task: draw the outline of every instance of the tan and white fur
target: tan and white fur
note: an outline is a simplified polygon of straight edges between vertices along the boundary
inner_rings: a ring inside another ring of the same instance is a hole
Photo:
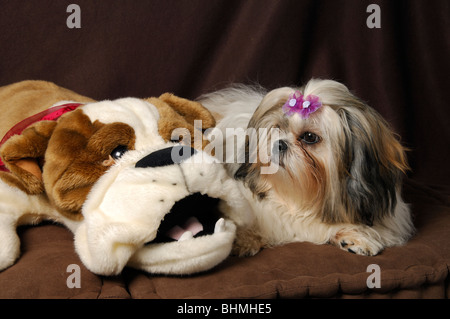
[[[261,129],[276,129],[278,137],[274,139],[270,135],[257,141],[258,149],[267,148],[269,161],[264,161],[258,151],[257,159],[253,164],[248,159],[251,154],[249,137],[241,140],[238,150],[245,150],[247,160],[243,163],[234,163],[233,154],[226,154],[225,165],[230,175],[241,181],[240,189],[250,203],[255,220],[253,227],[238,230],[236,252],[241,255],[253,255],[262,248],[293,242],[331,243],[347,251],[362,255],[376,255],[386,247],[405,244],[415,231],[409,207],[401,198],[401,185],[402,177],[408,168],[404,149],[387,123],[377,112],[351,93],[345,85],[331,80],[312,79],[302,88],[283,87],[267,92],[261,88],[238,85],[201,96],[198,101],[214,114],[218,123],[216,127],[226,139],[212,138],[218,134],[210,133],[211,145],[215,148],[223,149],[236,138],[225,135],[226,128]],[[299,115],[286,116],[281,108],[296,89],[304,95],[314,95],[320,98],[322,107],[308,118],[303,118]],[[274,174],[262,174],[261,169],[276,162],[278,168]]]

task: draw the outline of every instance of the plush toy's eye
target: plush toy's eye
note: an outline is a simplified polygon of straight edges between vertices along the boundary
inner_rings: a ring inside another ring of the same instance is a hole
[[[182,136],[178,136],[174,135],[173,137],[172,135],[170,142],[177,143],[178,143],[182,142],[183,138]]]
[[[110,154],[113,159],[116,160],[122,157],[124,153],[126,153],[128,150],[127,146],[120,145],[114,149]]]
[[[304,132],[298,139],[307,144],[315,144],[319,142],[321,138],[317,134],[310,132]]]

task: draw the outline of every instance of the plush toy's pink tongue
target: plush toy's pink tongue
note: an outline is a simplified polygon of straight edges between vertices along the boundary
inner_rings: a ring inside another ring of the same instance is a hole
[[[171,238],[175,240],[182,240],[186,239],[191,238],[201,231],[203,230],[203,226],[196,217],[190,217],[185,223],[182,227],[177,225],[173,227],[168,231],[166,235]]]

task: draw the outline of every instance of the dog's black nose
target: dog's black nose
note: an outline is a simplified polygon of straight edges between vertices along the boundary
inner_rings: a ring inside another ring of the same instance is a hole
[[[155,167],[166,166],[180,163],[185,160],[194,155],[197,151],[189,146],[176,145],[176,146],[167,148],[156,151],[151,153],[140,160],[136,163],[135,167],[140,168]]]
[[[287,143],[283,140],[278,140],[273,144],[273,148],[272,150],[274,154],[280,153],[284,153],[288,148],[288,147]]]

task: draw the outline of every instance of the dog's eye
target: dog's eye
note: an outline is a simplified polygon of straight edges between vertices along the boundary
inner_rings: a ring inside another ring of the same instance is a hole
[[[125,153],[129,150],[128,149],[126,146],[120,145],[114,149],[110,154],[113,159],[116,160],[122,157],[124,153]]]
[[[311,132],[304,132],[299,138],[301,141],[307,144],[315,144],[319,142],[320,141],[320,137],[316,134]]]

